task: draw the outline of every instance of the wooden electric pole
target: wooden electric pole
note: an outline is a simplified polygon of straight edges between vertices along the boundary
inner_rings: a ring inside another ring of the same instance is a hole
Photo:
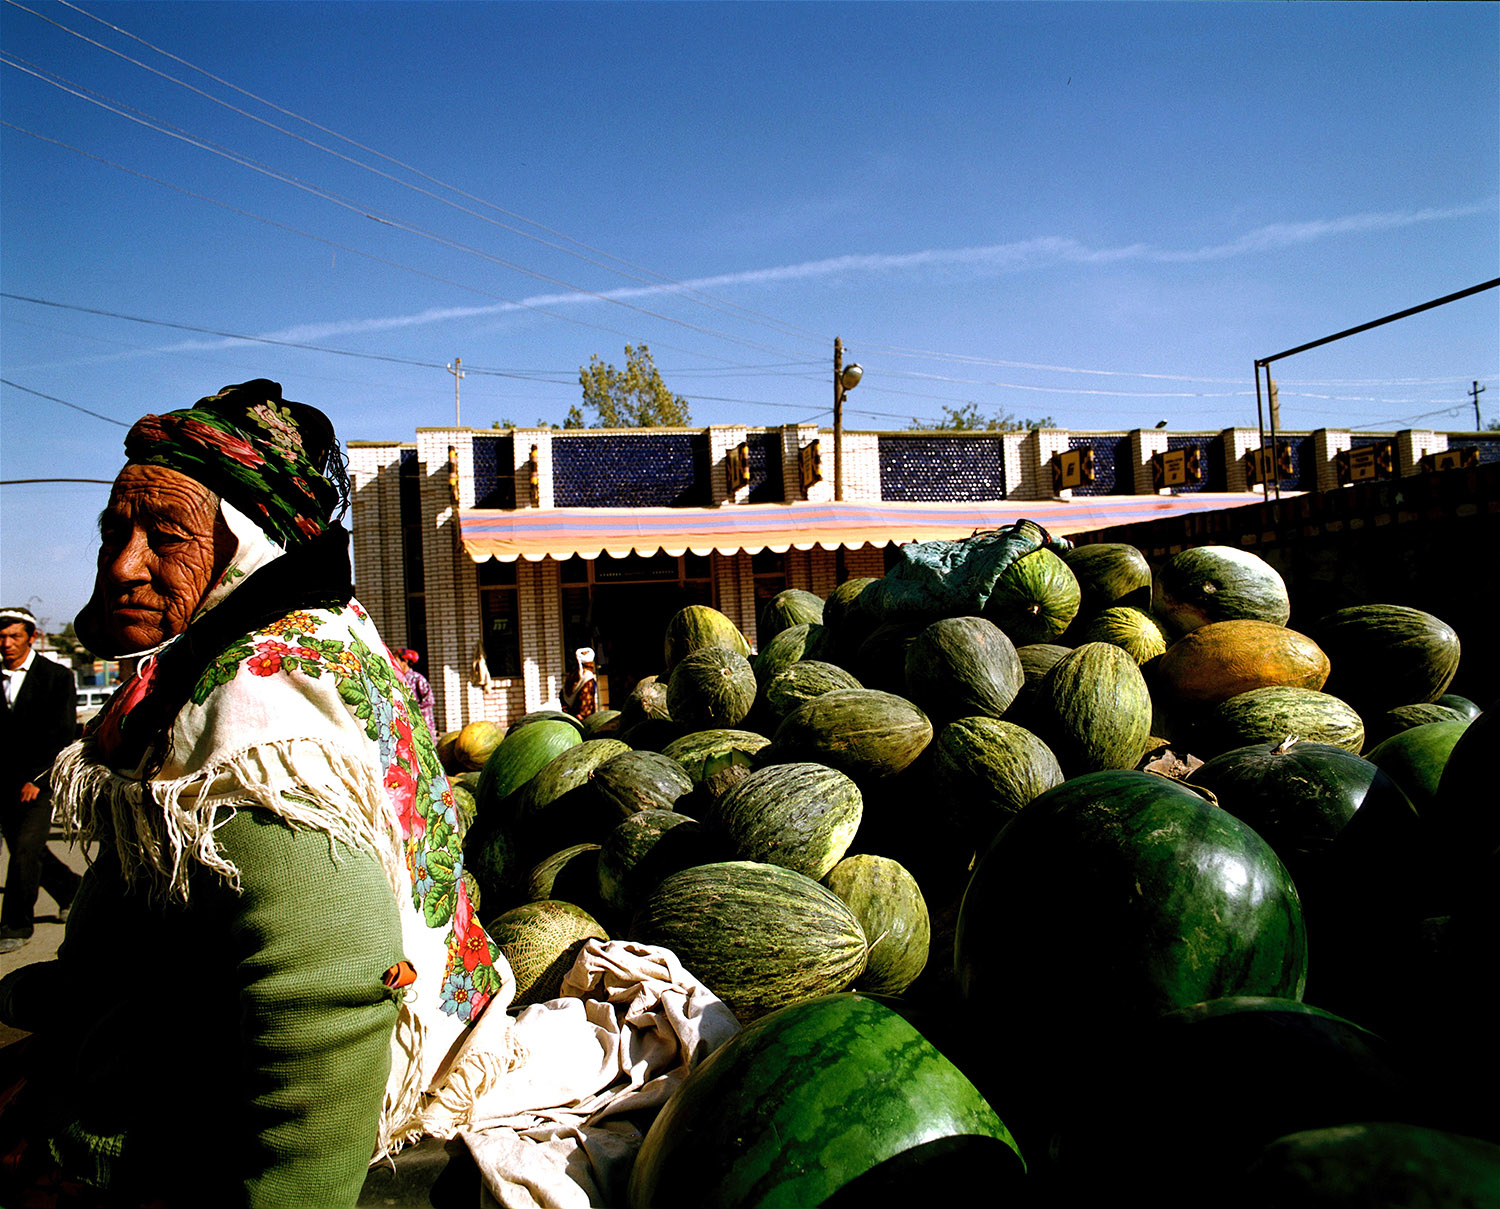
[[[1475,379],[1469,393],[1472,397],[1473,401],[1475,420],[1475,431],[1482,431],[1482,426],[1479,406],[1478,395],[1487,389],[1481,385]]]
[[[459,388],[459,382],[463,379],[464,375],[461,369],[461,358],[455,357],[455,361],[447,366],[447,371],[454,376],[455,386],[455,427],[461,427]]]

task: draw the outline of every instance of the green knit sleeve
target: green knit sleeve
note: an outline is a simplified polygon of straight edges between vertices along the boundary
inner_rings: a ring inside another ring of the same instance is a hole
[[[215,834],[225,854],[241,871],[241,891],[222,900],[235,973],[240,1090],[236,1110],[244,1116],[237,1133],[244,1202],[251,1206],[353,1206],[358,1196],[373,1148],[390,1062],[390,1042],[399,1007],[381,977],[403,957],[398,909],[383,870],[373,855],[332,843],[325,833],[295,829],[258,810],[243,810]]]

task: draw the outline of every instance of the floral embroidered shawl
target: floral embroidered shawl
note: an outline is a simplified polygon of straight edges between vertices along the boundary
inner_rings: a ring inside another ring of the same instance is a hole
[[[213,830],[241,806],[255,806],[380,857],[401,908],[404,944],[415,981],[392,975],[404,987],[377,1155],[420,1135],[419,1106],[472,1025],[494,999],[503,1014],[515,987],[508,964],[474,914],[453,795],[415,702],[365,611],[352,598],[337,606],[293,609],[229,641],[206,664],[164,734],[135,768],[115,761],[135,709],[150,698],[160,665],[195,629],[146,656],[82,739],[61,755],[53,773],[55,800],[71,835],[115,844],[126,879],[144,882],[162,897],[188,898],[188,876],[196,864],[234,883],[238,874],[214,845]],[[222,512],[240,541],[239,551],[196,615],[195,622],[284,554],[226,501]]]

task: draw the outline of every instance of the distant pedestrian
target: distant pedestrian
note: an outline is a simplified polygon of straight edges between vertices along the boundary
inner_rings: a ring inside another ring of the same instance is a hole
[[[408,648],[390,650],[398,670],[411,690],[429,730],[435,737],[438,733],[435,726],[434,703],[434,695],[428,679],[415,668],[420,657],[417,651]]]
[[[0,732],[0,829],[9,852],[3,904],[0,908],[0,954],[14,951],[25,945],[34,932],[34,912],[39,889],[44,887],[57,903],[59,919],[67,916],[81,879],[47,845],[53,815],[49,776],[54,757],[72,740],[76,729],[75,686],[70,670],[36,652],[37,626],[35,617],[25,608],[0,608],[0,663],[3,667],[4,706]]]
[[[577,669],[568,675],[562,696],[563,710],[581,720],[597,711],[597,678],[595,670],[595,651],[587,646],[574,650]]]

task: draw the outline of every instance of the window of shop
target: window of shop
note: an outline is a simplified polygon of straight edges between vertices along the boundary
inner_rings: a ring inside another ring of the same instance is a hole
[[[480,612],[486,663],[491,676],[501,679],[517,678],[521,675],[519,610],[516,583],[516,563],[491,559],[477,565],[480,601]]]
[[[778,553],[767,549],[752,555],[751,559],[756,599],[756,615],[758,619],[767,602],[786,589],[785,553]]]

